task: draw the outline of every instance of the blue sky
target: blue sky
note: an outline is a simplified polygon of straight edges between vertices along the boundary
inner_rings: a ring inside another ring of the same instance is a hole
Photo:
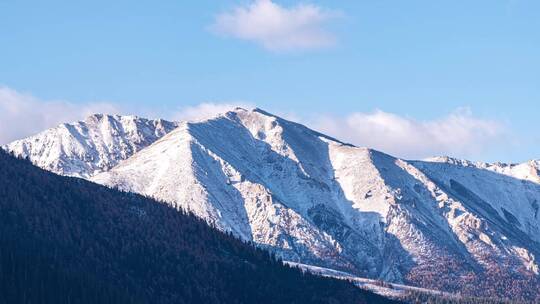
[[[418,158],[441,153],[481,160],[521,161],[540,157],[540,135],[537,128],[540,111],[540,2],[523,0],[489,1],[283,1],[276,0],[243,1],[88,1],[84,4],[67,1],[27,1],[5,0],[0,2],[0,85],[11,93],[10,103],[15,104],[14,93],[41,103],[57,101],[84,106],[98,102],[109,103],[125,112],[143,113],[149,109],[164,113],[197,107],[202,103],[250,104],[297,119],[361,145],[372,145],[403,157]],[[426,148],[426,142],[412,144],[401,139],[434,129],[441,131],[417,136],[428,142],[436,135],[443,137],[455,136],[448,128],[460,120],[471,129],[462,130],[464,147],[455,148],[461,138]],[[374,122],[379,141],[356,135],[363,124]],[[411,132],[393,134],[391,129],[402,129],[403,123]],[[263,1],[274,6],[262,8]],[[398,147],[409,145],[404,151]]]

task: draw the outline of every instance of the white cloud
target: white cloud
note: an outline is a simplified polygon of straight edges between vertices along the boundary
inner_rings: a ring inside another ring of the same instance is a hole
[[[291,113],[274,113],[290,120],[299,122],[342,141],[351,143],[355,145],[372,148],[396,156],[411,159],[420,159],[432,156],[447,155],[456,157],[473,158],[480,158],[492,149],[501,150],[508,142],[507,132],[505,126],[497,121],[479,118],[474,116],[469,108],[460,108],[439,119],[423,121],[378,110],[370,113],[357,112],[343,117],[313,114],[308,118]],[[254,104],[242,102],[230,103],[204,103],[179,109],[171,119],[178,120],[196,120],[208,118],[228,111],[238,107],[249,109],[255,108]]]
[[[270,0],[256,0],[249,5],[236,7],[231,11],[219,14],[211,28],[217,33],[226,36],[251,41],[261,45],[267,49],[275,51],[283,51],[313,49],[328,47],[334,45],[336,41],[335,36],[324,28],[328,21],[336,17],[340,13],[329,11],[313,4],[299,4],[293,7],[283,7]]]
[[[79,120],[93,113],[117,113],[119,108],[114,105],[109,103],[91,103],[80,105],[76,105],[68,102],[60,101],[46,101],[40,100],[28,94],[21,93],[9,88],[0,86],[0,144],[5,144],[18,139],[34,134],[63,122],[67,122]]]
[[[501,142],[506,136],[504,126],[498,122],[474,117],[469,109],[459,109],[446,116],[435,120],[422,121],[378,110],[371,113],[354,113],[345,117],[338,117],[322,116],[316,119],[309,124],[322,132],[358,146],[370,147],[396,156],[413,159],[425,158],[430,156],[447,155],[458,157],[478,157]]]
[[[62,123],[82,120],[88,116],[97,113],[130,115],[135,110],[136,114],[149,118],[164,118],[172,120],[197,120],[211,117],[238,107],[250,109],[255,107],[251,104],[243,102],[217,103],[203,103],[194,106],[182,107],[171,115],[169,111],[164,111],[148,108],[131,109],[126,113],[125,108],[113,103],[97,102],[93,103],[77,104],[65,101],[48,101],[37,98],[29,94],[19,92],[10,88],[0,86],[0,145],[35,134]]]
[[[413,159],[439,155],[448,155],[458,157],[481,157],[492,150],[504,150],[510,141],[505,126],[499,122],[476,117],[467,109],[459,109],[439,119],[423,121],[378,110],[371,113],[355,113],[342,117],[323,115],[311,116],[315,119],[301,119],[290,112],[285,116],[305,124],[317,130],[346,142],[379,150],[396,156]],[[0,85],[0,145],[34,134],[63,122],[68,122],[80,120],[93,113],[122,114],[120,106],[110,103],[96,103],[76,104],[64,101],[45,101]],[[254,108],[253,104],[242,102],[231,102],[227,103],[206,103],[181,108],[171,115],[154,115],[159,113],[141,110],[140,114],[145,117],[163,117],[174,120],[197,120],[211,117],[238,107],[249,109]]]
[[[239,102],[234,102],[232,103],[202,103],[198,105],[185,107],[179,109],[171,118],[172,119],[178,121],[188,120],[192,121],[210,118],[219,114],[225,113],[238,107],[248,109],[252,109],[255,107],[249,103]]]

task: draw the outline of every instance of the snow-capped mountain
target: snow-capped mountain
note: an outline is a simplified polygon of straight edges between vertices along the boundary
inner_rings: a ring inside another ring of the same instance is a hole
[[[16,141],[3,148],[8,151],[20,156],[29,158],[34,164],[47,170],[63,175],[87,178],[95,174],[109,169],[117,165],[120,160],[126,159],[177,127],[177,123],[161,120],[151,120],[130,116],[106,115],[96,114],[88,117],[83,121],[72,123],[64,123],[28,138]]]
[[[286,260],[347,271],[359,276],[406,283],[424,287],[482,295],[538,294],[540,245],[540,196],[539,161],[515,165],[475,163],[448,158],[436,158],[423,161],[406,161],[371,149],[355,147],[258,109],[252,110],[238,109],[206,120],[179,123],[177,128],[132,156],[113,158],[126,159],[108,171],[109,166],[81,166],[79,157],[72,164],[63,160],[64,167],[76,167],[79,176],[89,177],[95,182],[155,197],[170,204],[187,209],[221,229],[231,231],[240,237],[275,251]],[[51,155],[49,151],[60,144],[49,144],[50,149],[37,150],[36,155]],[[507,286],[502,290],[494,282]]]

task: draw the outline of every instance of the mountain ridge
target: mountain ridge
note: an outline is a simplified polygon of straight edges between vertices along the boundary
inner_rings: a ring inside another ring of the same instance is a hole
[[[538,162],[534,161],[518,165],[486,164],[441,157],[425,161],[403,160],[375,150],[353,146],[259,109],[249,110],[239,108],[232,111],[199,121],[178,123],[177,127],[111,168],[93,175],[89,179],[98,183],[150,196],[190,211],[215,226],[275,252],[287,260],[348,271],[360,276],[408,283],[423,287],[452,291],[462,290],[474,295],[508,296],[508,292],[526,294],[526,290],[498,290],[491,286],[494,278],[506,284],[538,281],[538,257],[540,253],[540,221],[537,216],[540,199],[540,185],[538,181]]]
[[[25,139],[16,141],[3,146],[4,149],[21,157],[27,157],[37,166],[62,175],[87,178],[99,172],[105,171],[113,167],[122,160],[126,159],[143,148],[149,145],[159,138],[176,128],[177,123],[160,119],[156,120],[151,120],[134,116],[127,116],[100,114],[92,114],[82,121],[70,123],[62,123],[57,126]]]

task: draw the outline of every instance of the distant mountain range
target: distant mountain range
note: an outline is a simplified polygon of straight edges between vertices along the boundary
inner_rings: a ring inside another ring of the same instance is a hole
[[[445,157],[416,161],[403,160],[371,149],[356,147],[258,109],[238,109],[204,120],[184,122],[155,121],[129,116],[94,115],[81,122],[64,124],[28,138],[11,143],[3,148],[18,156],[27,158],[36,165],[59,174],[84,178],[97,183],[149,196],[192,212],[213,226],[273,251],[285,260],[340,270],[359,276],[472,295],[533,299],[540,300],[539,258],[540,252],[540,161],[519,164],[477,163]]]

